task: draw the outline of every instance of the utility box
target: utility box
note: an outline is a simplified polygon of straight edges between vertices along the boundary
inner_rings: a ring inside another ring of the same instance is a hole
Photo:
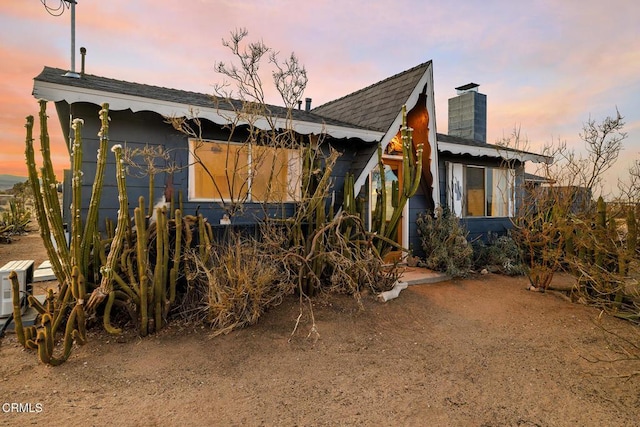
[[[19,282],[20,298],[28,294],[32,294],[32,287],[34,268],[34,260],[19,260],[17,261],[11,261],[4,265],[0,270],[0,317],[7,317],[13,313],[12,285],[9,279],[9,275],[11,271],[15,271]],[[22,307],[23,312],[27,308],[26,302]]]

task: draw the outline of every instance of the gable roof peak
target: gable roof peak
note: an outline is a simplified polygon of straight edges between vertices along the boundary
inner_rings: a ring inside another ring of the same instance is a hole
[[[370,85],[343,96],[334,100],[329,101],[319,106],[312,109],[312,111],[318,109],[322,108],[334,103],[339,102],[344,99],[353,96],[377,86],[398,78],[404,75],[412,72],[422,68],[426,68],[432,64],[432,60],[430,60],[425,62],[386,78]]]
[[[338,119],[358,126],[362,126],[383,132],[387,131],[399,114],[401,107],[407,103],[416,90],[422,91],[424,87],[417,88],[420,82],[432,65],[432,61],[427,61],[376,83],[310,110],[314,113],[327,118]]]

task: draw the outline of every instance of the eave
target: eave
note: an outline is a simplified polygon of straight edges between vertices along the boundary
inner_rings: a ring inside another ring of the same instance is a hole
[[[521,162],[530,161],[536,163],[544,163],[549,164],[553,161],[552,157],[524,151],[511,149],[487,144],[486,146],[472,145],[468,145],[457,143],[438,141],[437,145],[439,152],[448,152],[452,154],[463,155],[467,155],[479,157],[484,156],[496,158],[501,158],[507,161],[516,160]]]
[[[110,109],[116,111],[129,109],[134,112],[145,111],[151,111],[166,117],[188,117],[194,114],[198,117],[209,120],[221,126],[235,121],[235,112],[208,107],[193,107],[185,104],[132,95],[104,91],[36,80],[34,80],[33,96],[39,99],[55,102],[65,101],[69,104],[84,102],[99,105],[108,102]],[[272,119],[277,128],[290,128],[299,134],[325,134],[335,138],[356,138],[369,142],[379,141],[385,133],[372,130],[338,125],[297,120],[289,121],[283,118],[276,118]],[[271,124],[264,118],[258,118],[253,124],[260,129],[267,130],[271,129]],[[248,124],[248,122],[240,120],[237,124]]]

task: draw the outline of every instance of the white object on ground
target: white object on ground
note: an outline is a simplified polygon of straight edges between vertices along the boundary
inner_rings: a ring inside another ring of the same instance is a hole
[[[393,299],[398,297],[400,292],[408,287],[408,282],[402,282],[396,281],[396,282],[391,290],[383,292],[378,295],[378,299],[383,302]]]

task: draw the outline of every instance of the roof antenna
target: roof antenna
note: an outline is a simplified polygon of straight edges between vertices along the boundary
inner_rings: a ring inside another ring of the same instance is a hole
[[[80,78],[80,76],[75,70],[75,10],[76,0],[63,0],[67,3],[69,3],[71,14],[71,70],[67,72],[64,76],[74,78]]]
[[[80,78],[80,74],[76,73],[75,68],[75,6],[77,2],[76,0],[59,0],[60,2],[58,6],[54,8],[48,5],[46,0],[40,0],[49,14],[53,16],[61,16],[64,12],[66,7],[70,9],[71,13],[71,70],[64,74],[65,77]]]

